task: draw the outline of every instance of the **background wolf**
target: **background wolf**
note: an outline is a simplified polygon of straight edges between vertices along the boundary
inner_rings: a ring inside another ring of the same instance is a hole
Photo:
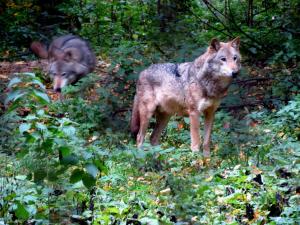
[[[205,118],[204,127],[205,132],[203,146],[205,157],[209,157],[210,153],[209,147],[213,121],[215,112],[219,105],[221,100],[225,95],[233,77],[237,75],[241,67],[240,63],[241,57],[239,51],[240,38],[238,38],[226,43],[220,42],[216,39],[212,40],[206,52],[192,62],[176,64],[171,63],[159,64],[155,64],[141,72],[137,84],[137,89],[134,101],[131,122],[131,133],[136,136],[138,148],[142,146],[150,118],[155,114],[156,116],[156,125],[150,138],[151,145],[155,145],[159,144],[159,139],[162,131],[166,126],[171,116],[175,114],[184,116],[188,115],[190,119],[191,147],[192,151],[199,151],[200,144],[199,129],[199,115],[203,112]]]
[[[66,35],[57,38],[53,40],[48,49],[45,45],[39,42],[32,42],[31,47],[32,51],[40,57],[45,58],[49,60],[49,65],[48,72],[53,80],[53,88],[56,92],[60,92],[62,87],[68,84],[72,84],[76,82],[81,78],[94,70],[96,62],[96,58],[89,45],[86,41],[82,39],[77,36],[71,35]]]

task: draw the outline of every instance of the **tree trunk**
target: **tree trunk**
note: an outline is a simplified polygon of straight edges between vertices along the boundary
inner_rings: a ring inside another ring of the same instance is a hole
[[[247,25],[250,27],[254,26],[253,25],[253,0],[248,0],[248,4],[247,15]]]

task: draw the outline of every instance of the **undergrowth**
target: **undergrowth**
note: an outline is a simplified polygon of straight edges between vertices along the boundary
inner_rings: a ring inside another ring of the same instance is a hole
[[[225,111],[217,111],[213,137],[213,154],[209,166],[204,163],[201,153],[192,153],[189,149],[189,120],[175,117],[170,123],[162,138],[161,146],[153,147],[146,143],[144,150],[137,150],[127,131],[128,111],[115,115],[115,119],[109,121],[115,109],[113,105],[120,102],[107,102],[108,89],[101,87],[98,91],[103,94],[98,99],[90,100],[87,95],[77,89],[83,86],[66,88],[64,101],[51,102],[38,78],[31,74],[20,74],[10,81],[6,104],[9,110],[1,117],[1,123],[10,124],[1,128],[2,164],[0,185],[2,198],[0,200],[0,216],[2,223],[7,224],[12,222],[42,224],[78,223],[83,224],[243,224],[297,224],[299,220],[299,126],[299,110],[300,100],[299,95],[279,110],[272,112],[252,112],[240,120]],[[83,84],[90,81],[82,80]]]

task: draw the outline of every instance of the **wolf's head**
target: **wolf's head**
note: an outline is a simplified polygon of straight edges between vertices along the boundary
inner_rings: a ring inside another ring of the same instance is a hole
[[[206,67],[210,74],[213,74],[214,76],[218,76],[226,78],[233,78],[237,76],[241,68],[241,58],[239,50],[240,40],[239,36],[233,40],[225,43],[224,42],[220,42],[216,39],[212,39],[209,47],[208,48],[207,52],[209,56],[207,61],[206,62]]]
[[[84,41],[75,36],[62,36],[52,42],[48,49],[45,45],[39,42],[34,42],[31,44],[31,48],[34,53],[40,57],[48,59],[49,62],[48,67],[48,72],[49,76],[53,79],[53,88],[55,92],[60,92],[63,87],[69,84],[73,84],[77,82],[80,78],[90,72],[94,67],[95,61],[94,56],[86,46]],[[67,45],[67,43],[73,41],[72,45]]]
[[[49,53],[49,68],[48,72],[50,76],[53,80],[53,88],[56,92],[60,92],[63,87],[69,84],[73,84],[79,80],[83,76],[89,72],[89,67],[82,62],[80,62],[81,54],[76,48],[69,48],[64,51],[59,49],[51,50]]]

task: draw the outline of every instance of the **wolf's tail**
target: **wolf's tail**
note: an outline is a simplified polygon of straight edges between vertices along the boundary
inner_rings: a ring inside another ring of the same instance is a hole
[[[130,126],[131,133],[134,138],[136,138],[139,131],[140,123],[140,117],[139,113],[140,114],[138,106],[138,97],[136,96],[135,95],[134,100],[133,106],[131,119]]]
[[[41,43],[42,42],[35,41],[33,42],[32,42],[30,47],[33,52],[39,57],[45,59],[49,58],[48,57],[48,53],[47,46]]]

